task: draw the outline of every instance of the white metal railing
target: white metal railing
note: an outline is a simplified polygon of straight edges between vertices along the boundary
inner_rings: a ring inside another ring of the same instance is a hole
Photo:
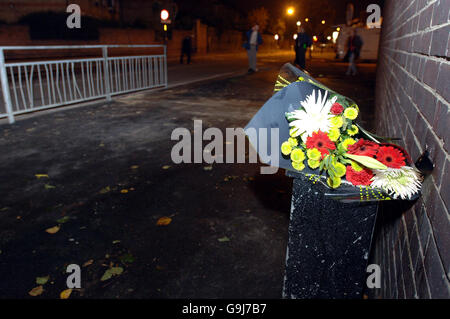
[[[8,118],[10,123],[14,123],[14,116],[25,113],[101,98],[110,99],[114,95],[158,87],[167,87],[167,50],[165,45],[94,45],[92,46],[48,46],[0,47],[0,76],[4,105],[0,105],[0,118]],[[5,63],[5,50],[62,50],[64,49],[102,49],[102,55],[97,58],[89,58],[11,63]],[[112,57],[108,56],[110,48],[153,48],[162,50],[161,54],[151,55],[124,56]]]

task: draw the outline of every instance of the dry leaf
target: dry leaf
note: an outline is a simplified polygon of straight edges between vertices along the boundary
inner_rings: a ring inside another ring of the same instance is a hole
[[[214,168],[211,166],[207,166],[203,168],[205,169],[203,170],[208,171],[210,171]]]
[[[116,276],[122,274],[123,270],[123,268],[121,267],[113,267],[111,268],[106,270],[104,274],[100,280],[103,281],[104,281],[108,280],[114,276]]]
[[[122,189],[121,192],[123,194],[125,194],[129,192],[128,189]]]
[[[41,285],[45,285],[48,281],[50,277],[51,276],[46,276],[44,277],[37,277],[36,280],[36,284]]]
[[[94,261],[92,258],[91,260],[89,260],[82,265],[82,267],[86,267],[92,265]]]
[[[50,189],[55,189],[56,187],[52,185],[48,184],[46,184],[44,185],[45,189],[49,190]]]
[[[225,236],[226,237],[219,238],[218,241],[221,242],[228,242],[231,240],[229,238]]]
[[[72,289],[67,289],[63,291],[60,294],[60,299],[68,299],[70,296],[72,292]]]
[[[163,170],[167,170],[172,166],[166,165],[162,167]]]
[[[45,178],[49,178],[49,175],[47,174],[35,174],[35,175],[38,179]]]
[[[54,226],[54,227],[46,229],[46,232],[50,234],[54,234],[58,232],[60,230],[60,226]]]
[[[135,170],[139,168],[139,166],[138,165],[134,165],[130,167],[132,168],[131,169]]]
[[[29,295],[35,297],[41,295],[43,292],[44,291],[43,286],[39,286],[32,289],[32,290],[28,292]]]
[[[111,191],[111,190],[110,186],[108,186],[106,187],[101,190],[100,189],[100,194],[105,194]]]
[[[169,225],[172,221],[172,218],[168,217],[161,217],[157,222],[156,226],[165,226]]]

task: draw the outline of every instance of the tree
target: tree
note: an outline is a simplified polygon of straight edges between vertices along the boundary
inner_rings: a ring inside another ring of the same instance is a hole
[[[262,7],[259,7],[261,8],[254,9],[249,13],[248,17],[248,21],[251,27],[252,25],[258,24],[260,28],[260,32],[263,32],[266,28],[268,24],[269,20],[269,14],[266,8]]]
[[[269,32],[272,34],[278,34],[282,38],[286,31],[286,23],[284,19],[277,19],[275,23],[271,24],[269,27]]]

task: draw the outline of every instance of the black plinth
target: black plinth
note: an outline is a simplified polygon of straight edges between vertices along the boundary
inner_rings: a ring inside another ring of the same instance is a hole
[[[331,191],[319,182],[313,184],[306,175],[288,172],[287,176],[294,177],[291,213],[289,229],[289,240],[286,258],[286,265],[283,297],[290,299],[327,298],[325,299],[361,298],[366,279],[366,271],[371,242],[378,206],[377,202],[366,202],[342,203],[324,195]]]

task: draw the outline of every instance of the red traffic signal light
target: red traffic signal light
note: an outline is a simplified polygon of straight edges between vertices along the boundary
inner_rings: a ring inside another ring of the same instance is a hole
[[[169,16],[169,12],[165,9],[161,11],[161,16],[160,14],[161,20],[165,21],[168,20]]]

